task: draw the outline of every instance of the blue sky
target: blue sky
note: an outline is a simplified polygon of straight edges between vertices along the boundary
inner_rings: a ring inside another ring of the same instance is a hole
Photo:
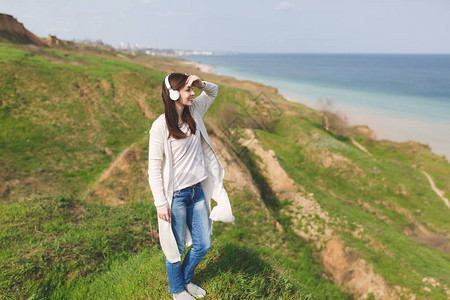
[[[450,53],[450,0],[307,0],[295,1],[261,0],[257,1],[239,0],[218,1],[193,0],[18,0],[0,0],[0,12],[13,15],[31,31],[40,36],[55,35],[63,39],[100,39],[109,44],[117,46],[122,42],[157,48],[193,49],[220,51],[290,53]]]

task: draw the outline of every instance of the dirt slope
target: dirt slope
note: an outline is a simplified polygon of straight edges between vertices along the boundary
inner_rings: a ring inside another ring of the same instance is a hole
[[[249,149],[259,157],[259,166],[279,199],[284,200],[288,199],[292,201],[290,214],[293,219],[292,229],[301,237],[314,243],[320,251],[320,256],[323,264],[332,277],[334,282],[345,287],[358,299],[367,299],[371,293],[377,299],[397,299],[404,298],[415,299],[414,295],[403,292],[401,296],[395,289],[390,288],[382,277],[374,272],[373,267],[358,255],[356,250],[345,246],[344,242],[337,234],[333,227],[333,223],[340,222],[339,220],[332,220],[327,213],[320,206],[312,194],[307,193],[302,187],[297,185],[288,175],[280,165],[273,150],[265,150],[259,143],[251,129],[246,129],[247,139],[239,139],[241,144]],[[362,231],[360,225],[357,230]]]
[[[34,34],[26,29],[23,24],[18,22],[13,16],[5,14],[0,14],[0,37],[1,37],[14,43],[27,44],[33,44],[39,46],[46,46],[45,41],[38,37]]]

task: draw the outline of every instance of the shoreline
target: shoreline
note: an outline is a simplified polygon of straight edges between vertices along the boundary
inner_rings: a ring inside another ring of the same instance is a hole
[[[203,73],[206,73],[217,74],[213,71],[217,68],[215,66],[206,64],[203,64],[188,60],[184,61],[181,63],[188,65],[193,66],[199,69],[199,71]]]
[[[408,142],[413,142],[428,145],[433,153],[440,156],[444,156],[450,162],[450,148],[447,142],[442,140],[430,133],[441,132],[450,132],[450,124],[433,123],[419,120],[397,117],[386,116],[386,112],[380,109],[370,109],[370,111],[347,105],[337,105],[334,103],[332,107],[333,111],[338,113],[345,117],[350,126],[367,126],[376,133],[377,140],[388,140],[401,143]],[[303,104],[314,110],[320,110],[318,99],[313,100],[304,95],[296,95],[280,90],[280,87],[271,85],[278,89],[280,95],[288,101]],[[238,80],[250,80],[243,78],[238,78],[232,74],[224,74],[217,72],[217,66],[205,64],[189,60],[185,58],[186,64],[194,66],[198,68],[200,72],[233,77]],[[261,83],[266,85],[266,83],[255,81]],[[391,128],[395,128],[394,132]],[[411,127],[415,128],[413,131]]]

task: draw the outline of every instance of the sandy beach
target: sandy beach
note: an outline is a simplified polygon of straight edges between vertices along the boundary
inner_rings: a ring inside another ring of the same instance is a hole
[[[359,107],[346,105],[342,105],[334,106],[334,111],[347,120],[348,124],[352,126],[361,125],[365,125],[372,129],[376,134],[378,140],[384,139],[399,142],[403,142],[412,141],[427,145],[431,148],[433,152],[439,155],[444,155],[448,160],[450,157],[450,142],[441,138],[450,131],[450,122],[439,122],[431,123],[426,121],[408,118],[402,118],[391,114],[387,111],[380,109],[370,109]],[[317,110],[321,110],[319,101],[300,95],[284,94],[281,90],[280,92],[288,101],[299,102]]]

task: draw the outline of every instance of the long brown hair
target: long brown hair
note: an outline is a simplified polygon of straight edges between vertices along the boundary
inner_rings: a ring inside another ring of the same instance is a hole
[[[178,126],[178,116],[175,105],[175,101],[171,100],[169,95],[169,91],[166,86],[164,81],[163,83],[162,88],[162,99],[164,103],[165,111],[165,118],[166,122],[169,132],[169,139],[172,135],[176,139],[182,139],[188,137]],[[180,90],[185,84],[189,76],[179,73],[171,73],[169,77],[169,81],[170,85],[173,90]],[[192,134],[196,134],[196,123],[190,113],[189,107],[185,106],[181,115],[182,121],[187,123]]]

